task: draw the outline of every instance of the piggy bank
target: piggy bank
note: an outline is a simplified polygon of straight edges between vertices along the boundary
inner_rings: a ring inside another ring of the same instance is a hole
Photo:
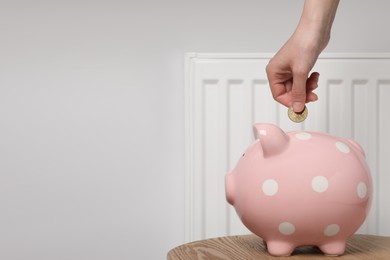
[[[298,246],[317,246],[325,255],[339,255],[344,253],[347,239],[360,227],[368,214],[372,198],[372,181],[363,150],[356,141],[336,137],[323,133],[300,131],[286,133],[277,126],[269,124],[255,124],[253,128],[256,140],[243,154],[234,170],[226,175],[225,185],[227,201],[234,207],[244,225],[251,231],[262,238],[270,254],[277,256],[289,256]]]

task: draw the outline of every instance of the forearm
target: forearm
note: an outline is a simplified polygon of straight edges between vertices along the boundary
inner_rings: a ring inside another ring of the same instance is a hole
[[[297,32],[302,30],[311,35],[312,39],[316,40],[321,42],[321,49],[325,48],[330,38],[330,34],[332,26],[335,16],[339,2],[339,0],[305,0],[304,7],[301,18],[297,27]]]

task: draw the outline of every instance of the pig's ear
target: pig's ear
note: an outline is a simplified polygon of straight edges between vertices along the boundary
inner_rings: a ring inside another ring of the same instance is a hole
[[[261,144],[264,156],[264,157],[268,157],[276,155],[284,151],[288,145],[289,141],[289,137],[280,128],[275,125],[271,124],[254,124],[253,129],[255,138],[259,140]]]

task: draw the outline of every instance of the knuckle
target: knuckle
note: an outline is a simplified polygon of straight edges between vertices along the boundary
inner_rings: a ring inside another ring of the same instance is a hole
[[[309,70],[308,70],[305,68],[298,68],[293,71],[295,72],[293,72],[296,77],[306,77],[306,79],[309,73]]]

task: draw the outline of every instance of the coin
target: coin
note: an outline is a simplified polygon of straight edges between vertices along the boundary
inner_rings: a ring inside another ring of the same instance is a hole
[[[298,123],[302,122],[306,119],[308,114],[308,110],[306,106],[305,106],[303,111],[299,113],[297,113],[293,111],[292,107],[291,106],[288,110],[288,117],[289,117],[291,121]]]

